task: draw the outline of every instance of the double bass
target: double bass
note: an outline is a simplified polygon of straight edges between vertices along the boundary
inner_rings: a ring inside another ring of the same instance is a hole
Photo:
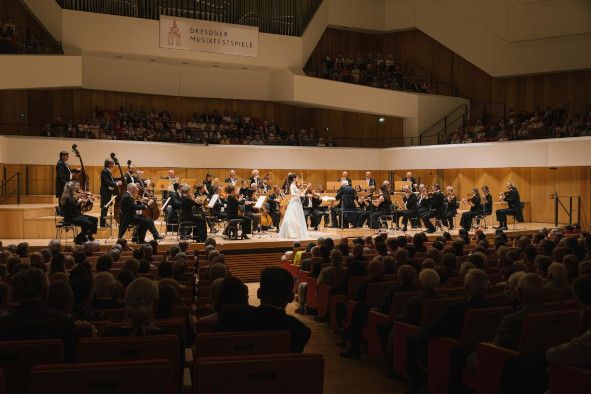
[[[116,196],[113,209],[115,219],[119,222],[119,218],[121,206],[121,200],[123,195],[127,189],[127,184],[124,176],[118,159],[115,154],[116,153],[111,153],[110,156],[111,158],[117,166],[119,170],[121,184],[116,187],[113,191],[113,194]]]
[[[72,174],[72,180],[78,182],[82,191],[84,192],[88,192],[88,184],[89,178],[86,173],[81,155],[77,148],[76,144],[72,144],[72,150],[76,156],[79,160],[80,164],[80,170]],[[91,211],[93,207],[93,203],[94,199],[87,199],[80,206],[81,212],[86,212]]]

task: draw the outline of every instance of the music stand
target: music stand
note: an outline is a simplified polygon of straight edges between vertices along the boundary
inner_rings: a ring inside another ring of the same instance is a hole
[[[168,197],[165,202],[164,202],[162,207],[161,210],[164,216],[165,220],[165,225],[166,225],[164,233],[167,234],[168,216],[166,212],[166,209],[171,199],[171,197]],[[161,231],[162,229],[162,220],[161,222]]]
[[[108,209],[109,215],[108,213],[109,222],[110,234],[109,238],[105,239],[104,243],[107,244],[107,242],[113,238],[113,208],[116,197],[114,194],[106,205],[105,203],[104,207]]]
[[[258,211],[255,215],[259,217],[259,222],[257,227],[258,229],[256,236],[262,237],[265,236],[270,236],[266,231],[262,229],[262,207],[268,197],[265,195],[260,195],[262,196],[259,196],[255,204],[254,203],[253,209],[257,209]],[[253,238],[255,236],[254,232],[253,234]]]

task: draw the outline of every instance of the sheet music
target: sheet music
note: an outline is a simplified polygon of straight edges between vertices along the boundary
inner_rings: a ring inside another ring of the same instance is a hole
[[[219,195],[217,194],[213,194],[211,198],[209,204],[208,202],[207,208],[213,208],[215,204],[219,197]]]
[[[254,208],[261,208],[265,201],[266,201],[267,197],[268,196],[259,196],[255,205],[254,204]]]

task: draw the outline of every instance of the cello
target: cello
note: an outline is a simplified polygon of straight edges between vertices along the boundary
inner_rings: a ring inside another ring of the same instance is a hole
[[[142,211],[142,216],[149,218],[153,220],[157,220],[160,216],[160,210],[154,195],[153,187],[149,188],[141,177],[141,172],[136,170],[138,182],[138,187],[141,194],[143,202],[152,200],[150,204],[146,204],[146,207]],[[132,160],[127,160],[128,169],[131,173]]]
[[[88,192],[88,182],[89,178],[86,173],[81,155],[77,148],[76,144],[72,144],[72,150],[76,156],[79,160],[80,164],[80,170],[72,174],[72,180],[78,182],[82,191]],[[82,212],[87,212],[93,209],[93,199],[88,199],[82,204],[81,204],[80,208]]]
[[[119,170],[121,184],[113,190],[113,194],[116,196],[113,209],[115,219],[119,222],[119,218],[121,206],[121,200],[123,195],[127,189],[127,184],[124,176],[118,159],[115,154],[116,153],[111,153],[110,156],[111,158],[117,166]]]

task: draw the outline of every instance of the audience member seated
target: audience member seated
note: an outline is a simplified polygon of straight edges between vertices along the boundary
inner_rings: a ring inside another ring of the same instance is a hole
[[[214,293],[212,290],[212,302],[216,311],[198,320],[200,321],[208,321],[217,322],[220,314],[227,305],[239,305],[248,306],[248,287],[239,279],[231,276],[224,278],[218,278],[212,285],[212,289],[217,288]]]
[[[331,252],[330,257],[331,265],[323,269],[318,276],[318,285],[331,286],[331,293],[342,293],[346,291],[348,280],[348,270],[343,264],[343,255],[340,250],[335,249]]]
[[[306,129],[286,131],[273,121],[267,121],[247,116],[240,116],[235,112],[231,115],[226,111],[222,116],[217,110],[210,114],[195,114],[187,119],[174,119],[166,109],[158,111],[154,108],[150,111],[142,106],[138,109],[131,104],[128,108],[123,106],[118,110],[104,110],[97,108],[85,119],[80,119],[77,125],[70,119],[62,120],[61,116],[45,126],[44,135],[50,137],[59,137],[122,140],[153,141],[205,144],[274,145],[309,146],[335,146],[331,136],[313,127]]]
[[[0,319],[0,340],[53,339],[59,339],[63,341],[64,349],[64,359],[69,362],[75,361],[76,335],[74,325],[74,321],[63,313],[54,310],[48,309],[46,305],[48,288],[48,281],[44,272],[36,268],[30,268],[20,272],[12,278],[13,298],[19,305],[16,309],[10,312]]]
[[[112,309],[120,308],[124,307],[113,299],[114,292],[115,280],[112,274],[108,272],[99,272],[94,276],[94,280],[92,297],[92,301],[90,305],[91,309],[95,310]]]
[[[228,305],[221,311],[216,328],[217,331],[264,331],[287,330],[291,333],[291,352],[302,352],[311,335],[310,329],[296,318],[286,314],[285,307],[294,300],[293,288],[294,284],[293,278],[289,272],[279,267],[269,267],[262,271],[260,277],[260,287],[256,293],[262,304],[258,308],[247,305]]]

